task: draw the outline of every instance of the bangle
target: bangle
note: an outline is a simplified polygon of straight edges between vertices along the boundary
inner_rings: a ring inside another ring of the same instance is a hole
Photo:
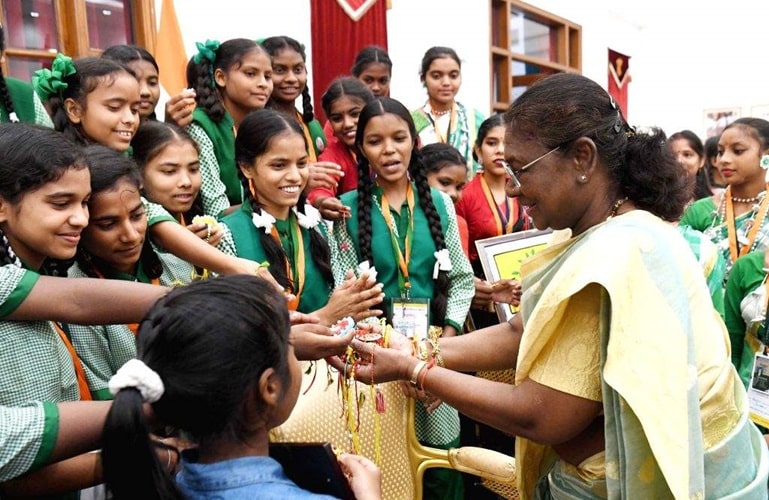
[[[418,377],[422,369],[429,363],[420,360],[417,364],[412,371],[412,373],[410,378],[410,382],[413,386],[417,387]]]
[[[431,359],[421,371],[418,377],[418,382],[416,386],[418,390],[424,391],[424,383],[428,372],[431,368],[435,366],[435,358],[431,358]]]
[[[167,447],[166,449],[167,453],[167,461],[166,470],[169,471],[171,470],[171,452],[170,448]]]

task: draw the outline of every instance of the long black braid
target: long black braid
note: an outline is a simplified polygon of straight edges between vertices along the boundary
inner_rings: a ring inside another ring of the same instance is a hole
[[[410,159],[409,170],[416,186],[420,205],[427,219],[431,235],[437,251],[444,250],[446,246],[439,214],[433,202],[425,171],[421,164],[421,157],[416,145],[416,130],[408,110],[399,102],[393,99],[384,97],[375,100],[366,105],[361,112],[356,133],[356,147],[361,151],[367,122],[372,118],[390,113],[396,115],[407,123],[414,145]],[[364,154],[360,154],[358,166],[358,212],[360,257],[362,261],[368,260],[373,265],[372,244],[372,226],[371,219],[373,184],[370,179],[370,164]],[[432,321],[443,323],[447,309],[450,280],[446,271],[440,271],[435,282],[431,306]]]
[[[9,117],[9,121],[14,122],[18,122],[19,120],[15,112],[15,108],[9,92],[7,86],[1,66],[0,68],[0,99],[2,99],[2,103]],[[5,46],[4,29],[0,24],[0,54],[5,53]]]

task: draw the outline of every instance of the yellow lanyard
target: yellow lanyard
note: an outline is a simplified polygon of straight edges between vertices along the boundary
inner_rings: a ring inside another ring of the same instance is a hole
[[[405,238],[405,258],[401,251],[398,239],[395,234],[389,203],[383,192],[381,199],[381,203],[382,213],[388,229],[390,233],[394,256],[398,263],[400,269],[399,282],[399,286],[402,296],[407,298],[411,287],[408,267],[411,257],[411,250],[414,234],[414,215],[415,199],[411,182],[407,186],[406,198],[408,209],[409,224]]]

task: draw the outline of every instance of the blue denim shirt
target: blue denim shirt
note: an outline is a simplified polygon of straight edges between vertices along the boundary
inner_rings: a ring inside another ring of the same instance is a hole
[[[286,476],[280,464],[269,456],[251,456],[207,464],[190,462],[183,456],[181,470],[175,478],[186,499],[195,500],[249,500],[257,498],[264,500],[288,500],[299,499],[330,500],[334,498],[326,495],[320,495],[301,489]]]

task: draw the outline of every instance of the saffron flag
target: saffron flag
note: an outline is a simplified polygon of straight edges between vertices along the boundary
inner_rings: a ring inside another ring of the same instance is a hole
[[[625,55],[610,49],[608,51],[609,62],[608,67],[608,91],[622,111],[623,116],[627,121],[628,117],[628,87],[632,79],[629,72],[629,62],[630,56]]]
[[[181,32],[175,10],[173,0],[163,0],[160,21],[154,55],[160,68],[159,80],[161,84],[169,95],[174,96],[187,87],[186,76],[187,57]]]

